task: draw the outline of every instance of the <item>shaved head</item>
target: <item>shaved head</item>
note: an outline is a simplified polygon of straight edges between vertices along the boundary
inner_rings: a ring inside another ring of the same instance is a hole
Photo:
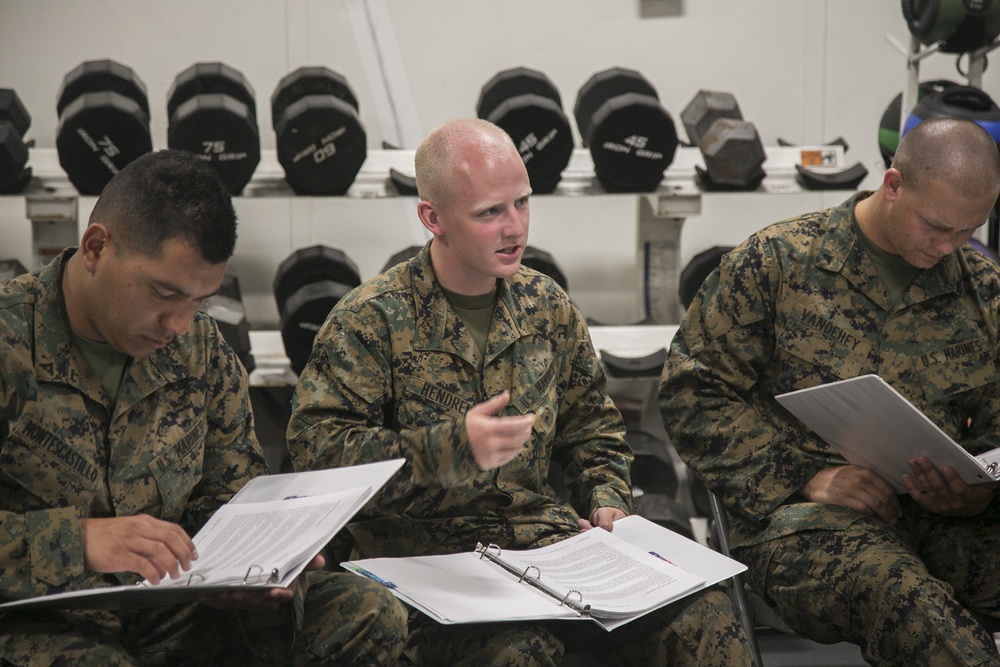
[[[987,131],[972,121],[950,118],[936,118],[921,122],[903,136],[893,158],[892,167],[898,170],[907,186],[919,188],[932,179],[940,179],[959,194],[970,197],[978,196],[991,191],[1000,191],[1000,154],[994,141]]]

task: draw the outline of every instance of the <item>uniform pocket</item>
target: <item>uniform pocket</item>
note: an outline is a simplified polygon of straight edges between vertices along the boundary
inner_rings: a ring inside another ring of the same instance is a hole
[[[167,520],[175,520],[179,518],[193,489],[202,478],[205,434],[207,428],[204,421],[199,421],[186,433],[173,443],[167,445],[163,452],[149,463],[149,469],[155,481],[162,504],[160,518]]]
[[[0,447],[0,468],[5,476],[38,498],[44,507],[88,506],[96,492],[100,475],[98,467],[92,458],[73,446],[65,434],[58,434],[48,429],[25,412],[10,427],[10,432]]]

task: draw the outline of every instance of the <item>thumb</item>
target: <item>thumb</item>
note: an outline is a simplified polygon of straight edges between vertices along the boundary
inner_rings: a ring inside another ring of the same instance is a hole
[[[474,411],[486,415],[495,415],[510,403],[510,395],[509,391],[505,391],[473,407],[470,411]]]

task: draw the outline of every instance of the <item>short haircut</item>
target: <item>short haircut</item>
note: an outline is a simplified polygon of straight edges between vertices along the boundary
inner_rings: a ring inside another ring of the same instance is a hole
[[[103,190],[91,214],[90,223],[100,222],[109,228],[122,253],[137,252],[150,257],[160,257],[165,241],[178,238],[197,248],[205,260],[213,264],[224,262],[232,256],[236,241],[237,218],[230,194],[218,174],[204,161],[192,153],[175,150],[163,150],[145,154],[130,163],[112,177]]]
[[[971,120],[951,118],[935,118],[923,121],[904,134],[894,155],[892,164],[902,175],[904,185],[917,189],[930,180],[941,179],[963,196],[975,197],[1000,189],[1000,153],[994,140],[986,130]]]
[[[480,154],[493,159],[507,158],[512,151],[516,154],[517,150],[511,138],[503,129],[488,121],[476,118],[461,118],[444,123],[431,132],[421,143],[415,153],[415,173],[418,196],[436,206],[443,208],[448,205],[450,198],[449,185],[452,179],[455,158],[462,154],[462,149],[473,145]]]

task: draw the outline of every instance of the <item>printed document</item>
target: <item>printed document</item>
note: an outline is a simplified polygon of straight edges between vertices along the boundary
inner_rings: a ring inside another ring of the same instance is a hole
[[[608,631],[678,599],[745,570],[742,564],[637,515],[617,521],[611,533],[597,527],[549,546],[527,550],[503,550],[484,544],[480,550],[455,554],[397,558],[375,558],[342,563],[346,569],[383,583],[399,598],[444,624],[539,619],[592,619]]]
[[[867,467],[877,472],[901,494],[906,492],[903,482],[903,475],[913,476],[909,461],[923,455],[937,467],[951,466],[967,484],[994,482],[1000,478],[1000,448],[977,457],[969,453],[880,377],[870,374],[779,395],[775,398],[852,464]]]

